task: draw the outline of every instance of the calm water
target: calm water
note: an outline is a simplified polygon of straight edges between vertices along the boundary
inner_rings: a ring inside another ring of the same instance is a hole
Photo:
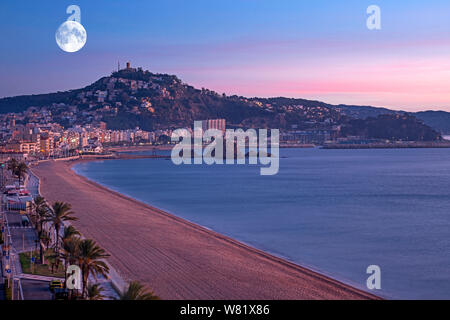
[[[258,166],[174,166],[170,160],[147,159],[106,161],[78,164],[75,171],[108,187],[173,213],[194,222],[300,264],[320,271],[363,289],[367,280],[366,268],[370,265],[380,265],[382,273],[382,290],[375,292],[389,298],[426,298],[450,299],[450,149],[350,150],[282,149],[279,173],[275,176],[260,176]]]

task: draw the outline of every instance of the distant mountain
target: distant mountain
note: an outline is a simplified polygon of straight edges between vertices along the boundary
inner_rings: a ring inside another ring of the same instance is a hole
[[[183,82],[174,75],[152,73],[141,69],[128,68],[113,73],[84,88],[56,93],[22,96],[0,99],[0,113],[22,113],[31,107],[47,109],[54,120],[65,126],[103,121],[112,129],[126,129],[139,127],[145,130],[151,130],[191,126],[194,120],[225,118],[228,126],[241,127],[295,129],[299,130],[316,129],[327,130],[337,125],[354,126],[354,131],[361,131],[359,127],[363,122],[350,122],[353,120],[375,119],[365,122],[375,128],[377,123],[389,123],[394,126],[399,125],[401,121],[389,121],[379,116],[388,115],[394,118],[406,112],[368,106],[333,105],[318,101],[280,97],[270,98],[250,98],[239,96],[227,96],[204,88],[198,89]],[[450,133],[450,113],[429,111],[412,114],[439,132]],[[427,129],[411,125],[412,117],[405,122],[413,129],[422,132],[418,137],[434,136],[434,134],[423,134]],[[28,118],[26,113],[21,121],[36,121],[35,116]],[[377,132],[377,136],[384,136],[377,128],[369,132]],[[400,136],[415,136],[403,132]]]
[[[441,140],[441,134],[417,120],[417,118],[409,114],[383,114],[376,117],[369,117],[365,119],[351,119],[342,129],[341,134],[344,136],[358,136],[369,137],[373,139],[390,140],[415,141],[434,141]]]
[[[424,112],[419,112],[412,114],[419,119],[423,121],[425,124],[446,135],[450,134],[450,113],[442,111],[422,111]]]
[[[51,105],[54,103],[70,103],[76,96],[77,92],[80,92],[82,89],[76,90],[61,92],[44,94],[32,95],[27,95],[11,97],[4,98],[0,99],[0,114],[11,113],[18,113],[22,112],[26,110],[30,107],[41,107]]]
[[[424,111],[420,112],[410,112],[409,114],[414,116],[423,122],[437,131],[443,134],[450,134],[450,113],[443,111]],[[404,114],[408,112],[402,111],[398,111],[392,110],[385,108],[380,108],[368,106],[357,106],[339,105],[335,106],[344,114],[353,118],[360,119],[365,119],[371,117],[377,117],[381,115],[388,114],[394,115],[395,114]]]

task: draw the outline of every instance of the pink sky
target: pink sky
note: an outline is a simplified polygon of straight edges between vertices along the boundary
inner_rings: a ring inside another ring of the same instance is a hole
[[[0,51],[1,70],[0,75],[0,97],[27,94],[52,92],[81,88],[109,74],[116,68],[118,60],[155,72],[175,74],[187,83],[230,95],[236,94],[248,96],[280,96],[316,99],[331,103],[370,105],[406,110],[442,109],[450,111],[450,24],[450,2],[446,0],[421,1],[417,0],[377,0],[382,12],[382,30],[370,31],[366,25],[368,3],[358,0],[337,1],[333,0],[313,1],[285,0],[199,1],[136,1],[78,0],[83,12],[83,23],[88,33],[88,42],[82,50],[73,54],[66,54],[59,49],[54,38],[56,29],[66,17],[66,4],[55,5],[52,1],[26,4],[22,1],[1,1],[3,47]]]
[[[195,62],[189,67],[183,66],[173,66],[173,71],[181,75],[184,80],[199,87],[211,88],[221,93],[263,97],[278,96],[295,97],[320,100],[335,104],[348,104],[371,105],[413,111],[428,109],[450,111],[450,43],[441,39],[400,40],[380,43],[328,41],[309,39],[302,48],[302,42],[290,41],[221,44],[220,46],[195,47],[196,56],[190,60]],[[190,50],[184,47],[179,49],[189,54]],[[206,59],[210,62],[203,66],[202,59]],[[210,59],[216,60],[211,68]]]

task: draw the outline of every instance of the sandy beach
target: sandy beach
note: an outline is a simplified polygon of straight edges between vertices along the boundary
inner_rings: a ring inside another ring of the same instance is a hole
[[[194,224],[155,208],[110,190],[74,173],[71,167],[77,162],[44,162],[33,168],[33,172],[41,178],[41,193],[50,202],[61,201],[70,202],[79,220],[73,224],[87,237],[95,240],[112,255],[107,261],[127,280],[138,280],[148,285],[163,299],[260,299],[264,300],[281,299],[377,299],[377,297],[302,267],[243,244],[237,241]]]

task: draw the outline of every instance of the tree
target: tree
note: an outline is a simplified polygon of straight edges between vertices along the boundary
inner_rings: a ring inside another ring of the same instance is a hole
[[[46,247],[48,248],[49,246],[50,239],[48,233],[46,232],[42,232],[42,235],[41,233],[40,239],[44,242]]]
[[[18,161],[14,158],[13,157],[10,161],[9,159],[7,166],[8,170],[9,170],[13,173],[14,173],[18,165]]]
[[[19,185],[20,187],[21,178],[24,176],[28,169],[28,167],[24,162],[20,162],[20,163],[14,158],[12,158],[12,159],[8,161],[7,169],[11,171],[13,175],[17,176],[19,180]]]
[[[45,199],[41,196],[38,196],[34,199],[33,204],[35,219],[35,226],[38,232],[38,236],[40,248],[40,262],[44,264],[44,260],[43,247],[41,241],[43,237],[43,224],[49,210]]]
[[[103,260],[109,256],[105,251],[96,244],[94,240],[89,239],[85,239],[80,241],[79,246],[78,259],[78,263],[82,272],[82,297],[84,298],[87,293],[87,284],[89,276],[92,275],[96,280],[99,275],[106,277],[109,272],[109,268]]]
[[[64,230],[63,234],[62,239],[63,244],[68,241],[72,240],[74,236],[79,236],[81,235],[79,231],[73,226],[70,225],[70,226],[65,227]]]
[[[59,255],[60,237],[60,229],[64,222],[69,221],[74,221],[78,219],[72,215],[75,214],[71,210],[71,206],[69,203],[59,202],[55,202],[52,206],[52,210],[49,210],[47,216],[44,221],[51,223],[54,229],[56,237],[55,246],[55,253]]]
[[[119,294],[119,299],[122,300],[160,300],[160,298],[154,294],[154,292],[150,290],[143,285],[137,281],[132,281],[129,285],[124,291]]]
[[[103,300],[104,298],[103,294],[101,293],[105,290],[104,289],[100,284],[92,284],[94,285],[89,285],[87,289],[87,299],[90,300]]]
[[[69,226],[64,228],[62,239],[62,252],[59,254],[64,261],[65,265],[65,270],[67,270],[69,264],[74,263],[78,255],[79,243],[79,239],[80,233],[74,226]]]
[[[41,196],[37,196],[33,201],[33,210],[32,214],[34,218],[35,226],[35,228],[39,231],[37,232],[41,232],[40,228],[42,228],[43,220],[46,214],[47,214],[48,208],[45,198]]]
[[[66,266],[66,271],[68,265],[77,263],[79,259],[79,252],[80,242],[81,240],[77,237],[74,236],[69,239],[67,239],[63,242],[62,249],[61,257],[65,260]]]
[[[36,227],[37,227],[39,218],[38,211],[47,211],[47,206],[45,198],[41,196],[37,196],[33,201],[33,206],[36,223]]]
[[[51,268],[51,273],[53,274],[55,271],[55,267],[57,270],[57,266],[59,263],[59,256],[54,253],[48,253],[45,257],[47,260],[48,264],[50,264]]]
[[[73,233],[72,230],[66,230],[69,228],[65,228],[62,246],[62,251],[59,256],[64,260],[65,280],[65,285],[67,285],[67,272],[68,266],[77,263],[79,259],[80,253],[79,249],[80,247],[80,240],[76,234],[80,232]]]
[[[37,227],[40,237],[42,237],[44,233],[43,226],[43,225],[48,217],[50,209],[46,206],[36,211]]]
[[[28,170],[28,166],[23,162],[20,162],[16,167],[14,173],[18,178],[19,182],[19,186],[20,188],[21,181],[22,179],[25,175]]]

